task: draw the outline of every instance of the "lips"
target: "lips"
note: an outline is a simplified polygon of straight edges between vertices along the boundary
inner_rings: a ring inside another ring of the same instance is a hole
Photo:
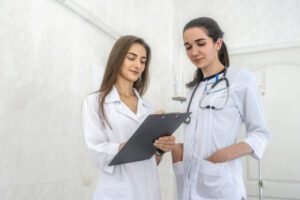
[[[202,58],[198,58],[196,59],[192,59],[194,60],[192,61],[197,63],[202,61],[204,59]]]
[[[130,70],[129,69],[130,72],[136,75],[139,75],[139,72],[138,71]]]

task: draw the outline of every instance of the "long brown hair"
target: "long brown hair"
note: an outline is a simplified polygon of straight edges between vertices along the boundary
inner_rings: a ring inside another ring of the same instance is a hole
[[[151,57],[151,50],[149,45],[141,38],[134,36],[130,35],[126,35],[119,38],[115,43],[110,53],[106,66],[104,74],[101,85],[99,90],[100,94],[99,103],[99,115],[109,124],[107,120],[104,108],[104,103],[106,97],[112,89],[117,79],[118,74],[121,68],[123,62],[130,48],[133,44],[137,43],[143,46],[146,50],[147,57],[144,70],[141,76],[138,80],[134,82],[133,86],[138,92],[141,96],[145,93],[148,86],[149,78],[149,65]]]
[[[206,32],[209,37],[215,42],[220,38],[223,38],[224,33],[221,29],[216,21],[211,18],[205,17],[200,17],[195,19],[194,19],[187,23],[183,29],[183,33],[188,29],[197,27],[198,28],[203,28]],[[230,61],[229,62],[229,57],[226,45],[224,41],[223,40],[221,48],[218,53],[218,57],[220,61],[225,67],[225,68],[229,67]],[[185,85],[189,88],[190,88],[198,84],[203,78],[203,74],[200,68],[195,71],[194,79],[190,82]]]

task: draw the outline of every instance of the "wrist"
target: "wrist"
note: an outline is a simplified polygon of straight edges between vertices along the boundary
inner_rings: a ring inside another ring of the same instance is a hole
[[[159,149],[157,149],[155,153],[155,155],[160,156],[161,157],[165,152],[163,150]]]
[[[175,148],[173,148],[171,152],[172,158],[172,162],[174,163],[179,162],[183,160],[183,144],[181,143],[177,143],[179,144],[176,144]]]
[[[232,150],[229,146],[229,149],[228,147],[226,148],[220,149],[220,154],[221,152],[220,156],[221,155],[223,162],[226,162],[231,160],[232,158]]]

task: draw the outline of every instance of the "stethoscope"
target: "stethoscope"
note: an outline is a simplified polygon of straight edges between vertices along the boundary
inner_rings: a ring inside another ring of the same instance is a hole
[[[225,66],[224,70],[223,70],[215,75],[213,76],[216,78],[216,82],[211,86],[211,90],[212,89],[222,81],[225,81],[226,83],[226,87],[229,88],[229,82],[226,76],[227,71],[227,67]],[[192,102],[197,89],[199,86],[201,82],[201,79],[197,84],[192,93],[188,104],[186,113],[190,113],[190,107]],[[183,123],[188,124],[189,124],[191,120],[190,114]],[[209,106],[209,105],[202,109],[208,109],[219,110],[212,106]],[[220,73],[224,73],[223,77],[222,78],[218,78]],[[227,104],[228,99],[228,95],[226,101]]]

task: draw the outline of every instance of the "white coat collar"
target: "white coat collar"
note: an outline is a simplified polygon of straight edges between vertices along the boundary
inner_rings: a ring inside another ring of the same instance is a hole
[[[110,92],[109,92],[105,98],[105,103],[121,102],[119,94],[115,86],[113,86],[113,87]]]
[[[134,92],[136,96],[138,99],[137,112],[136,114],[134,113],[127,107],[121,102],[120,96],[115,86],[113,86],[112,90],[109,92],[105,99],[105,103],[107,104],[112,103],[118,103],[117,110],[121,113],[139,122],[140,120],[138,119],[142,117],[145,115],[150,113],[151,109],[151,104],[143,100],[137,90],[134,87]]]

